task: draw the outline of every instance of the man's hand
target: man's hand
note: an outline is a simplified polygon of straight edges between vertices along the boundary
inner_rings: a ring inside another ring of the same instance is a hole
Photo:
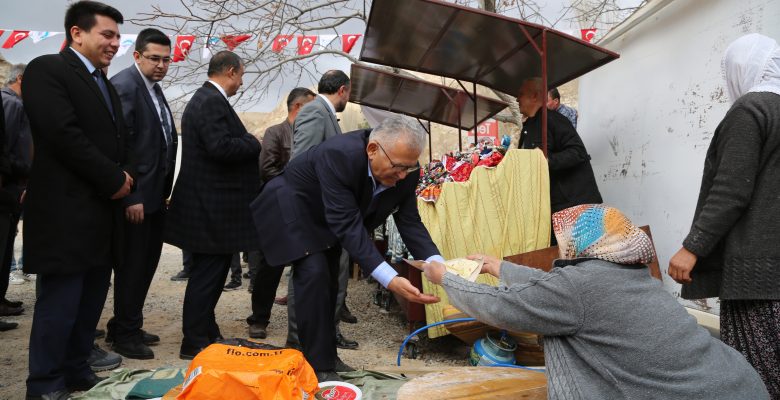
[[[126,196],[131,193],[131,188],[134,182],[133,178],[125,171],[123,171],[125,175],[125,182],[116,193],[111,196],[112,200],[120,199]]]
[[[138,224],[142,223],[144,218],[144,214],[143,203],[135,204],[127,207],[125,213],[126,218],[129,222],[134,224]]]
[[[406,279],[396,275],[390,282],[387,287],[387,289],[402,296],[404,298],[412,302],[424,304],[429,304],[436,303],[440,301],[438,297],[431,295],[422,293]]]
[[[672,279],[681,284],[691,283],[692,281],[690,274],[694,267],[697,261],[697,255],[682,247],[670,260],[668,273]]]
[[[477,261],[482,261],[483,263],[480,273],[486,273],[498,278],[500,274],[501,266],[502,261],[494,257],[480,254],[474,254],[466,257],[467,259]]]
[[[427,279],[433,283],[440,285],[443,279],[443,276],[446,272],[446,266],[443,264],[436,261],[431,261],[430,263],[426,263],[423,267],[423,271]]]

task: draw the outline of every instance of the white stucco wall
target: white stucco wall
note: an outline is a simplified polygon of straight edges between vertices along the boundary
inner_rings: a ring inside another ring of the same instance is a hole
[[[759,32],[780,41],[780,0],[675,0],[603,46],[622,55],[619,59],[580,78],[578,129],[593,159],[593,165],[604,201],[624,211],[639,225],[650,224],[662,269],[666,274],[669,259],[680,246],[689,229],[697,198],[705,154],[715,129],[730,105],[721,70],[721,60],[726,47],[735,39],[746,33]],[[688,304],[716,314],[720,310],[716,300]],[[664,286],[678,296],[680,287],[665,275]]]

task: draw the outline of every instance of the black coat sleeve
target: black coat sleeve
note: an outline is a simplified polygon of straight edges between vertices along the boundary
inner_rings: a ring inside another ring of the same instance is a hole
[[[71,93],[66,86],[65,70],[71,68],[63,63],[55,63],[47,59],[37,58],[26,67],[22,93],[24,104],[30,121],[34,121],[38,125],[35,147],[48,147],[53,155],[67,168],[93,185],[97,192],[108,198],[118,191],[126,181],[123,169],[103,153],[86,135],[78,123]]]
[[[589,161],[590,157],[581,139],[576,130],[567,118],[555,112],[548,112],[548,141],[554,143],[554,151],[548,151],[548,163],[551,171],[557,171],[567,169]]]

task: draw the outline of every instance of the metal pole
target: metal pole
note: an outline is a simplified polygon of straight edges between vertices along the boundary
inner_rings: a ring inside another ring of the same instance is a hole
[[[542,113],[541,134],[542,150],[545,157],[548,157],[547,125],[547,99],[548,93],[547,80],[548,76],[547,71],[548,67],[547,62],[547,29],[544,29],[542,33],[542,45],[541,58],[542,76],[543,96]]]
[[[477,123],[478,119],[477,114],[477,95],[476,82],[472,82],[473,84],[473,91],[474,95],[473,99],[474,107],[473,115],[474,121],[474,132],[475,138],[474,140],[475,148],[478,147],[478,136]]]

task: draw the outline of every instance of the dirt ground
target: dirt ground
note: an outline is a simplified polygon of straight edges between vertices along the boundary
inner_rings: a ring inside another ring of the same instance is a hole
[[[390,313],[373,304],[373,296],[377,283],[351,280],[347,301],[351,310],[358,318],[358,324],[341,324],[344,335],[360,343],[359,350],[339,350],[340,357],[348,364],[356,368],[385,367],[395,365],[398,348],[408,333],[406,322],[397,305],[391,306]],[[165,245],[161,260],[144,307],[145,320],[144,329],[161,336],[161,342],[152,347],[156,357],[151,360],[135,360],[125,359],[121,367],[136,369],[149,369],[161,367],[186,367],[188,362],[178,358],[181,335],[181,323],[182,303],[187,282],[174,282],[169,279],[182,268],[181,251],[174,247]],[[20,300],[24,302],[25,313],[15,317],[3,317],[7,321],[20,323],[17,329],[0,333],[0,399],[23,399],[25,394],[25,381],[27,374],[29,336],[34,306],[34,281],[18,285],[10,285],[7,296],[8,300]],[[241,289],[223,293],[216,310],[218,324],[224,337],[247,337],[246,317],[251,313],[250,294],[247,290],[248,280],[244,280]],[[467,365],[468,347],[451,336],[431,340],[421,340],[421,355],[416,359],[402,358],[402,365],[411,367],[430,366],[450,366]],[[282,346],[286,338],[286,307],[274,305],[267,343]],[[105,328],[106,321],[112,316],[113,294],[110,290],[98,328]],[[278,290],[278,295],[286,294],[287,282],[285,275]],[[109,348],[101,338],[98,343],[104,350]],[[20,250],[21,241],[17,240],[17,257]]]

